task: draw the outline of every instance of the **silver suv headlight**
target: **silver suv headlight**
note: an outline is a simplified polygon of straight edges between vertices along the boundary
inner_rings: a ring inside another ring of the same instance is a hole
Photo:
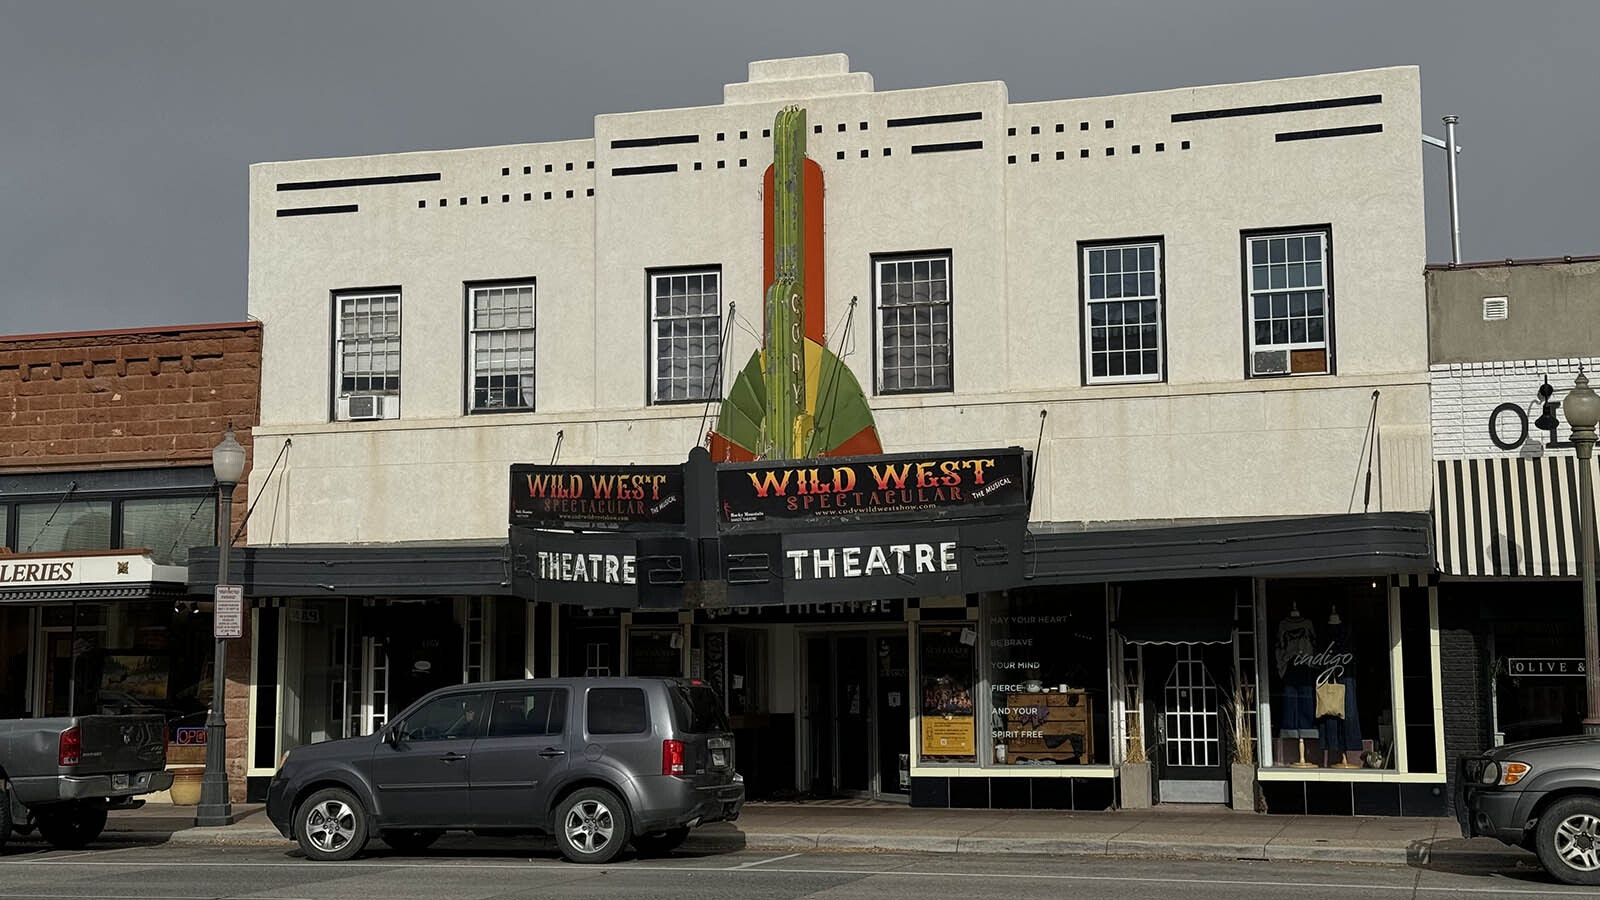
[[[1508,786],[1517,784],[1525,778],[1531,771],[1531,765],[1518,761],[1509,761],[1501,762],[1491,761],[1486,764],[1480,777],[1481,784],[1495,786]]]

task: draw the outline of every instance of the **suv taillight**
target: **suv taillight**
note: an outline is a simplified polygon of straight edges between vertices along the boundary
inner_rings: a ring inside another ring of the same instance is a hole
[[[58,766],[74,766],[79,764],[81,756],[81,733],[76,725],[60,733],[58,744]]]
[[[683,775],[685,771],[685,751],[683,742],[676,740],[664,740],[662,746],[662,760],[661,775]]]

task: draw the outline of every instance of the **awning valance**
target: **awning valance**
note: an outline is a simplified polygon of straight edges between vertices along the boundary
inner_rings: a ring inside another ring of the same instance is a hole
[[[1131,644],[1223,644],[1232,642],[1235,625],[1235,607],[1233,599],[1225,593],[1216,593],[1201,596],[1160,600],[1153,598],[1124,599],[1119,608],[1115,627],[1125,642]]]
[[[1441,574],[1459,576],[1578,577],[1579,485],[1578,461],[1573,455],[1530,458],[1510,457],[1436,460],[1434,476],[1436,563]]]

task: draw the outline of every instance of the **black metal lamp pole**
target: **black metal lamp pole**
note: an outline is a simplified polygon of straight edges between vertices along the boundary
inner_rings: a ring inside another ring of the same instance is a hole
[[[234,823],[226,761],[225,679],[227,638],[217,637],[215,642],[211,707],[207,719],[206,761],[194,823],[198,827],[213,827],[230,825]],[[224,438],[213,451],[213,468],[219,491],[218,514],[218,585],[228,585],[229,561],[232,540],[231,516],[232,494],[242,475],[245,463],[245,449],[236,441],[231,424]],[[214,604],[213,611],[214,621],[218,611]]]
[[[1583,733],[1600,735],[1600,625],[1597,621],[1595,553],[1596,532],[1592,469],[1592,458],[1597,436],[1596,426],[1600,421],[1600,396],[1590,389],[1588,379],[1580,369],[1573,389],[1563,401],[1563,412],[1572,431],[1571,439],[1576,449],[1579,466],[1580,516],[1580,557],[1585,635],[1585,670],[1587,703]]]

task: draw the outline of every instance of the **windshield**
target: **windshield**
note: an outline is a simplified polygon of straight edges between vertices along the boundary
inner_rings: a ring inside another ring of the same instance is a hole
[[[675,723],[680,731],[691,734],[700,734],[727,731],[728,726],[720,696],[707,685],[679,685],[670,690],[673,701]]]

